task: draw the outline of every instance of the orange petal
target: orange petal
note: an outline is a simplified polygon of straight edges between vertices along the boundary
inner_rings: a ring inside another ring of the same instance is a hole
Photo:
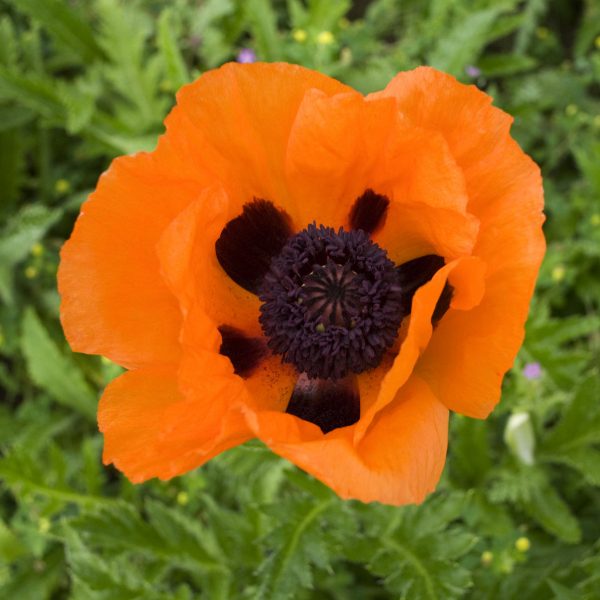
[[[164,228],[198,192],[198,184],[179,180],[171,173],[165,172],[161,163],[150,153],[118,158],[100,179],[97,189],[84,204],[72,236],[62,249],[58,280],[61,297],[61,317],[66,336],[74,350],[105,355],[121,365],[131,368],[145,365],[176,362],[179,354],[178,336],[181,318],[177,303],[160,277],[158,260],[155,251],[155,246]]]
[[[502,144],[505,154],[497,157],[495,177],[485,177],[485,188],[479,181],[477,197],[482,228],[475,251],[484,258],[488,268],[486,279],[486,293],[480,305],[468,313],[455,312],[443,320],[417,367],[419,373],[429,381],[437,396],[451,409],[473,417],[485,418],[500,399],[502,378],[511,366],[524,338],[524,327],[538,270],[546,247],[542,232],[542,189],[538,169],[518,148],[512,141]],[[489,204],[483,203],[485,195],[489,200]]]
[[[248,335],[261,335],[258,319],[260,302],[257,297],[234,283],[224,271],[218,262],[215,250],[215,243],[228,220],[234,217],[236,208],[222,189],[215,187],[205,189],[196,200],[177,216],[165,231],[159,242],[157,249],[163,275],[173,293],[177,297],[185,314],[197,303],[216,325],[229,325],[241,329]]]
[[[249,414],[248,419],[256,434],[275,452],[288,459],[329,486],[343,498],[354,498],[366,502],[377,501],[397,505],[422,502],[427,494],[433,490],[442,472],[446,454],[448,410],[437,401],[426,384],[414,377],[399,393],[394,402],[381,412],[359,445],[354,446],[352,442],[353,427],[338,429],[324,436],[316,426],[284,413],[259,412]]]
[[[401,345],[399,354],[383,378],[375,401],[369,406],[361,405],[361,418],[355,429],[355,440],[359,441],[371,425],[376,414],[393,401],[398,391],[408,380],[419,357],[429,342],[433,333],[432,317],[438,300],[448,279],[455,288],[451,308],[471,309],[480,302],[484,289],[483,278],[486,266],[476,257],[464,257],[448,264],[438,271],[430,281],[417,290],[413,299],[407,334]],[[450,310],[444,317],[443,322],[453,310]]]
[[[221,182],[235,200],[244,203],[256,197],[272,201],[278,205],[287,206],[288,196],[284,173],[284,163],[289,136],[300,105],[306,93],[314,88],[328,95],[347,92],[351,89],[324,75],[296,65],[259,63],[244,65],[229,63],[220,68],[206,73],[194,82],[180,90],[177,97],[178,105],[165,122],[172,142],[186,162],[185,173],[192,169],[192,163],[208,171]]]
[[[190,398],[184,397],[178,389],[174,371],[148,368],[125,373],[111,383],[106,389],[100,401],[98,417],[100,431],[104,433],[104,448],[103,459],[106,465],[112,463],[136,484],[153,477],[167,479],[197,467],[219,453],[248,439],[250,435],[239,413],[229,411],[229,404],[223,389],[211,395],[205,385],[206,395]]]
[[[509,136],[511,117],[491,105],[491,98],[473,86],[464,86],[451,77],[428,67],[397,75],[382,94],[396,98],[400,111],[416,125],[442,134],[463,174],[469,199],[468,210],[479,219],[480,227],[473,253],[481,257],[487,265],[484,299],[477,308],[467,313],[455,311],[443,318],[416,370],[428,380],[438,398],[452,409],[474,417],[486,417],[499,399],[502,378],[511,365],[523,339],[525,321],[538,270],[545,248],[541,227],[543,220],[543,195],[539,170]]]
[[[287,173],[294,210],[293,216],[300,229],[314,221],[336,228],[346,225],[352,204],[367,188],[376,185],[371,175],[378,162],[395,119],[396,108],[394,100],[387,98],[368,101],[359,93],[352,91],[330,97],[317,89],[306,94],[299,110],[290,137],[287,156]]]
[[[291,194],[297,207],[294,217],[301,228],[314,220],[336,227],[348,225],[348,214],[353,203],[368,187],[401,203],[423,203],[433,207],[452,209],[464,214],[467,198],[463,177],[443,137],[415,126],[399,114],[395,99],[381,95],[362,96],[354,92],[329,97],[320,91],[315,90],[306,94],[291,132],[287,160],[287,173]]]
[[[398,265],[418,257],[430,254],[436,254],[449,260],[472,253],[479,229],[479,221],[471,215],[447,208],[435,207],[425,203],[410,203],[393,201],[388,208],[388,214],[384,227],[373,235],[373,240],[386,250],[390,258]]]
[[[400,73],[390,82],[383,92],[373,95],[387,97],[394,97],[402,114],[419,127],[442,134],[446,140],[456,161],[461,167],[491,152],[499,140],[508,134],[512,118],[501,110],[491,106],[492,98],[475,87],[461,84],[453,77],[429,67],[421,67],[414,70]]]

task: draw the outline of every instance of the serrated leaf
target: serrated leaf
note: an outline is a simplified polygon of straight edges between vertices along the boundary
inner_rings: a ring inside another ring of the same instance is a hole
[[[503,11],[504,7],[498,7],[472,12],[466,18],[461,20],[444,36],[440,40],[429,56],[428,62],[431,66],[455,75],[461,74],[468,64],[476,62],[479,53],[488,40],[488,33],[495,20]]]
[[[544,458],[551,461],[565,464],[579,471],[591,485],[600,486],[600,451],[590,447],[582,447],[563,450],[559,453],[545,453]]]
[[[166,8],[161,13],[158,22],[158,31],[157,42],[165,63],[167,77],[175,89],[179,89],[183,85],[190,81],[190,76],[186,65],[177,43],[178,37],[174,23],[175,14],[171,8]]]
[[[17,4],[18,9],[26,13],[31,17],[39,21],[57,43],[70,52],[70,56],[78,61],[86,63],[102,58],[103,54],[95,38],[94,32],[89,24],[71,5],[60,0],[19,0]]]
[[[544,449],[552,453],[556,454],[592,443],[600,442],[600,404],[598,400],[600,396],[600,383],[596,374],[593,374],[580,384],[574,397],[564,410],[560,421],[545,438],[543,444]]]
[[[25,258],[33,244],[41,239],[45,233],[60,217],[61,211],[57,209],[50,209],[42,205],[32,205],[23,206],[20,211],[7,222],[1,235],[0,242],[0,297],[8,304],[12,303],[13,292],[12,283],[14,266]]]
[[[516,54],[489,54],[478,60],[477,65],[486,77],[494,77],[510,75],[530,70],[536,67],[538,63],[534,58],[528,56]]]
[[[439,494],[429,499],[422,505],[391,509],[384,507],[379,516],[383,529],[367,531],[368,538],[356,539],[349,557],[366,561],[370,570],[382,578],[387,589],[393,593],[394,597],[439,600],[458,598],[471,586],[470,572],[457,561],[476,544],[477,538],[454,521],[459,518],[465,507],[465,496],[461,494]]]
[[[177,566],[192,571],[200,569],[219,572],[223,576],[227,573],[223,557],[218,557],[219,550],[208,531],[202,529],[200,523],[192,521],[166,507],[160,507],[151,501],[148,503],[150,523],[145,522],[133,507],[124,503],[120,503],[110,510],[105,508],[91,512],[86,512],[72,521],[71,525],[84,535],[88,545],[107,549],[113,552],[135,552],[164,562],[171,567]]]
[[[313,583],[312,566],[326,568],[336,554],[335,549],[338,542],[335,533],[342,533],[341,528],[351,526],[343,508],[335,499],[316,501],[312,498],[289,498],[284,507],[274,507],[273,516],[277,525],[265,541],[269,549],[267,558],[259,568],[257,573],[260,584],[257,598],[280,600],[292,598],[298,588],[311,588]]]
[[[32,308],[28,308],[23,312],[21,345],[32,380],[41,388],[45,390],[55,401],[77,411],[91,420],[95,422],[96,404],[96,394],[85,380],[81,372],[70,357],[62,353],[50,336],[40,319]]]
[[[256,45],[258,54],[261,60],[272,61],[281,59],[281,54],[278,41],[277,22],[276,14],[271,4],[271,0],[247,0],[245,4],[246,17],[250,25],[251,32],[254,38]]]
[[[533,519],[537,521],[544,529],[568,543],[577,543],[581,538],[581,530],[577,520],[566,503],[559,495],[554,488],[545,478],[540,478],[538,485],[532,487],[529,499],[522,502],[525,509]]]

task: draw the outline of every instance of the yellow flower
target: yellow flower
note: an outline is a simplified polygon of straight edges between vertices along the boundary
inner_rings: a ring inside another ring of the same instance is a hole
[[[30,251],[33,256],[38,257],[42,255],[44,251],[44,248],[42,244],[38,242],[39,243],[35,243],[31,248]]]
[[[50,528],[50,521],[46,518],[43,517],[39,519],[38,524],[38,529],[40,533],[44,534],[48,532]]]
[[[481,562],[484,566],[488,566],[492,563],[494,556],[492,552],[490,551],[484,551],[481,556]]]
[[[335,39],[333,35],[330,31],[323,31],[318,34],[317,38],[317,42],[321,45],[328,45],[332,44],[335,40]]]
[[[576,115],[579,111],[578,107],[574,104],[569,104],[565,109],[565,111],[566,115],[571,117]]]
[[[516,549],[520,552],[526,553],[529,550],[531,545],[530,540],[526,537],[521,537],[516,540],[515,545]]]
[[[71,189],[71,185],[69,181],[63,178],[62,179],[58,179],[55,184],[55,192],[60,195],[67,194]]]
[[[557,266],[553,268],[551,275],[552,279],[556,282],[560,282],[564,279],[566,272],[566,268],[562,265],[557,265]]]
[[[301,29],[296,29],[298,30],[293,31],[292,36],[295,41],[299,43],[301,43],[305,42],[307,38],[307,34],[305,30]]]
[[[33,266],[29,266],[25,268],[24,273],[26,278],[30,279],[34,279],[38,274],[38,269]]]

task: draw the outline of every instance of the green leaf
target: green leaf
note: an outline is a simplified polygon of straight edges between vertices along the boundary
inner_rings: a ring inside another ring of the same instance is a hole
[[[7,222],[2,232],[0,240],[0,297],[9,305],[13,299],[13,267],[27,256],[33,244],[40,240],[46,232],[58,219],[63,211],[59,209],[50,209],[40,204],[25,205],[24,207]]]
[[[260,583],[258,598],[281,600],[294,597],[298,588],[312,588],[313,582],[312,566],[327,568],[337,553],[338,536],[346,528],[351,528],[351,522],[343,506],[332,497],[326,500],[316,501],[313,497],[288,498],[285,506],[275,507],[270,511],[277,525],[264,542],[270,548],[267,559],[259,566],[258,575]]]
[[[271,4],[271,0],[247,0],[245,4],[246,17],[249,23],[251,32],[254,38],[259,58],[265,61],[273,61],[281,59],[280,45],[278,38],[276,15]]]
[[[475,63],[479,53],[488,40],[488,33],[492,25],[499,15],[503,12],[504,8],[498,7],[472,12],[464,19],[459,20],[453,28],[443,36],[428,57],[428,62],[431,66],[455,75],[462,74],[466,66],[471,63]]]
[[[522,502],[525,509],[544,529],[568,543],[578,543],[581,538],[581,530],[578,522],[568,506],[545,477],[538,477],[538,484],[532,487],[530,497]]]
[[[565,464],[579,471],[591,485],[600,486],[600,451],[590,447],[585,447],[581,448],[574,448],[560,451],[559,453],[546,453],[543,457],[554,462]]]
[[[146,505],[149,522],[144,521],[132,506],[123,502],[115,504],[114,508],[101,508],[95,511],[89,511],[72,520],[71,524],[80,534],[85,535],[87,545],[109,550],[113,553],[134,552],[163,562],[171,568],[177,567],[192,571],[198,570],[219,572],[224,577],[227,572],[224,559],[210,532],[203,527],[199,521],[194,521],[173,510],[149,500]]]
[[[190,81],[190,76],[184,60],[178,46],[177,41],[180,37],[174,24],[175,18],[175,14],[171,8],[167,8],[162,11],[158,21],[158,33],[157,42],[165,62],[167,77],[175,89],[179,89],[183,85]]]
[[[461,514],[465,507],[465,498],[462,494],[440,495],[431,498],[421,506],[398,509],[381,509],[382,530],[370,532],[369,537],[355,540],[351,556],[367,561],[369,570],[383,578],[384,585],[397,597],[430,600],[446,600],[460,597],[472,585],[470,572],[457,561],[477,543],[477,538],[457,524],[452,524]]]
[[[103,57],[102,51],[96,40],[94,32],[82,16],[78,14],[73,6],[61,0],[18,0],[16,4],[17,8],[26,13],[35,20],[39,21],[57,43],[70,53],[70,57],[86,64]]]
[[[96,394],[87,383],[70,356],[63,354],[52,339],[40,319],[32,308],[27,308],[23,314],[21,345],[32,380],[43,389],[57,402],[77,411],[91,420],[95,421],[96,403]]]
[[[27,552],[27,550],[10,528],[0,519],[0,562],[10,563]]]
[[[523,55],[515,54],[497,53],[499,54],[488,54],[477,61],[477,65],[485,76],[490,77],[497,77],[511,75],[528,71],[534,68],[538,65],[538,61],[531,57]]]
[[[588,444],[600,442],[600,404],[597,400],[600,396],[600,381],[595,373],[582,382],[570,403],[565,407],[560,421],[545,438],[543,444],[544,449],[554,454],[559,454],[568,450],[579,448]]]

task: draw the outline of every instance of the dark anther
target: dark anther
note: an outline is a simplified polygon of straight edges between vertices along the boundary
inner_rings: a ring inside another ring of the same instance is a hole
[[[221,354],[229,358],[234,368],[234,373],[244,377],[250,376],[260,362],[266,355],[268,351],[265,341],[261,338],[252,338],[247,336],[242,332],[230,326],[222,325],[218,328],[222,338],[222,342],[219,351]]]
[[[431,321],[433,325],[437,324],[449,309],[451,300],[453,295],[454,289],[447,281],[438,300],[433,313]]]
[[[393,344],[403,317],[401,289],[397,269],[384,251],[370,239],[364,230],[345,231],[341,229],[336,233],[333,229],[313,224],[289,240],[278,257],[274,258],[259,295],[262,302],[260,320],[270,348],[282,356],[283,361],[294,365],[300,373],[305,373],[309,378],[340,379],[351,373],[359,373],[377,366],[384,354]]]
[[[305,374],[301,374],[289,402],[286,412],[317,425],[324,433],[356,423],[360,417],[360,401],[357,383],[355,375],[349,375],[336,381],[320,379],[311,379]]]
[[[400,265],[397,269],[399,276],[399,282],[402,288],[402,304],[405,314],[409,313],[411,310],[413,296],[419,287],[430,281],[437,271],[445,265],[444,260],[441,256],[435,255],[427,255],[409,261]]]
[[[237,284],[256,294],[273,258],[279,253],[293,232],[290,219],[285,212],[276,208],[270,201],[256,199],[250,203],[244,205],[242,214],[227,223],[215,245],[217,258],[223,269]]]
[[[371,235],[384,224],[388,206],[389,206],[389,199],[385,196],[375,193],[372,189],[367,189],[355,202],[350,212],[349,218],[349,222],[352,229],[361,229]]]

